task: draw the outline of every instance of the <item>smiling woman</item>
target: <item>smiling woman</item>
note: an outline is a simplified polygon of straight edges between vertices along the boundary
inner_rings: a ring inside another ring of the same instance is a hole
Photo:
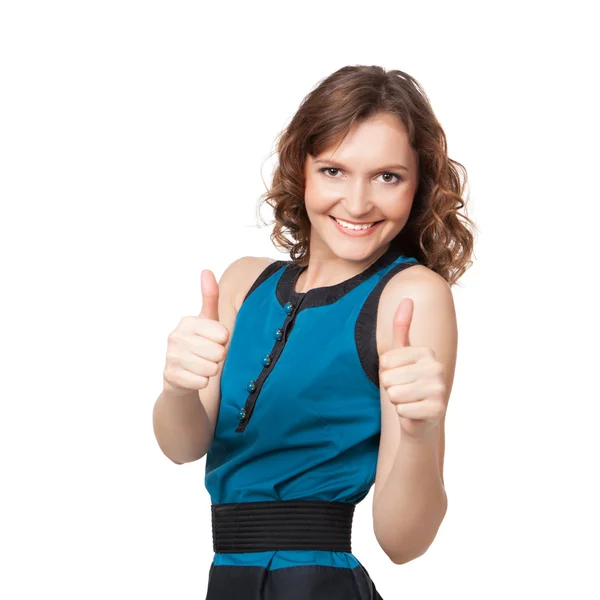
[[[391,562],[399,565],[422,554],[432,542],[447,507],[443,479],[443,424],[456,358],[456,324],[450,287],[469,266],[473,237],[458,210],[463,205],[461,184],[453,161],[446,156],[445,137],[421,88],[408,74],[375,66],[353,66],[337,70],[308,95],[278,141],[279,162],[265,200],[275,211],[274,244],[289,251],[290,261],[243,256],[223,277],[235,308],[235,317],[226,312],[221,324],[232,330],[221,369],[210,373],[217,382],[199,397],[215,421],[213,437],[207,442],[205,485],[211,497],[214,558],[210,568],[206,600],[383,600],[351,543],[353,510],[375,484],[373,523],[375,535]],[[216,282],[202,286],[209,299],[219,294]],[[201,368],[188,356],[189,369]],[[183,428],[176,443],[182,448]]]
[[[413,256],[453,286],[472,264],[475,224],[467,217],[464,193],[467,180],[465,167],[447,155],[446,136],[433,111],[425,92],[415,78],[400,70],[386,70],[377,66],[348,66],[340,69],[322,81],[303,101],[287,128],[280,134],[276,150],[279,160],[270,189],[261,197],[261,202],[270,206],[274,213],[273,243],[290,254],[291,259],[300,266],[309,266],[312,252],[317,252],[319,259],[328,255],[337,269],[343,269],[349,260],[352,265],[347,274],[368,263],[367,255],[377,251],[377,245],[385,240],[408,256]],[[369,223],[379,220],[384,221],[377,236],[368,237],[368,245],[345,247],[341,256],[337,252],[348,238],[341,238],[334,252],[322,238],[340,230],[325,226],[325,215],[353,223]],[[322,260],[317,260],[309,269],[309,281]]]

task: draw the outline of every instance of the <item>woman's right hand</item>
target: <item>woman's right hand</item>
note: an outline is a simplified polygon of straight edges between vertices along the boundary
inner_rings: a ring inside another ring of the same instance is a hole
[[[214,274],[208,269],[201,272],[202,308],[199,316],[187,316],[182,318],[176,329],[169,333],[165,368],[163,372],[163,381],[164,391],[184,395],[191,391],[204,389],[208,384],[209,378],[219,373],[219,363],[226,358],[226,347],[230,334],[229,330],[219,321],[218,306],[219,288]]]

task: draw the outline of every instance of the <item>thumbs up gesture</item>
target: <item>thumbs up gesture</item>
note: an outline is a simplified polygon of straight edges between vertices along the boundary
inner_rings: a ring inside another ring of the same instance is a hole
[[[393,321],[393,340],[390,349],[381,355],[379,363],[380,367],[379,380],[399,415],[402,434],[416,440],[423,440],[439,425],[445,413],[446,407],[445,403],[446,387],[443,364],[436,360],[435,353],[431,348],[423,346],[411,346],[409,340],[409,330],[413,314],[414,304],[412,298],[403,298],[396,310]]]
[[[206,388],[211,377],[218,375],[221,362],[225,360],[227,343],[230,337],[230,332],[219,320],[219,286],[211,270],[203,270],[201,276],[202,306],[199,316],[186,316],[181,319],[177,327],[169,334],[165,367],[163,373],[164,387],[172,393],[185,394],[192,390],[200,390]]]

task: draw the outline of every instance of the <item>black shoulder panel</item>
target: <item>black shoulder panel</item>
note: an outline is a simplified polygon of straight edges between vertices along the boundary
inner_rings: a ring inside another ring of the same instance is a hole
[[[260,274],[254,282],[250,289],[248,291],[242,303],[243,304],[248,297],[258,286],[272,275],[276,271],[283,266],[289,264],[290,261],[282,260],[277,260],[268,265]]]
[[[398,264],[393,267],[384,275],[371,292],[364,303],[355,325],[355,342],[361,364],[368,378],[374,383],[376,387],[379,387],[379,358],[377,350],[376,329],[378,308],[380,297],[387,282],[396,274],[401,271],[418,263],[409,263],[404,262]]]

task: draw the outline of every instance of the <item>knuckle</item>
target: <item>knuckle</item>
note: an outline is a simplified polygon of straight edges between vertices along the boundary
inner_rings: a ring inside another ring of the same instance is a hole
[[[387,391],[390,398],[391,399],[396,401],[400,401],[401,399],[401,390],[399,386],[390,386]]]
[[[438,383],[433,386],[433,390],[434,394],[442,396],[445,392],[446,386],[442,383]]]
[[[175,346],[181,342],[183,338],[183,336],[182,329],[178,328],[171,332],[169,336],[169,344]]]
[[[221,324],[221,337],[220,339],[222,344],[226,344],[229,339],[230,335],[228,328]]]

